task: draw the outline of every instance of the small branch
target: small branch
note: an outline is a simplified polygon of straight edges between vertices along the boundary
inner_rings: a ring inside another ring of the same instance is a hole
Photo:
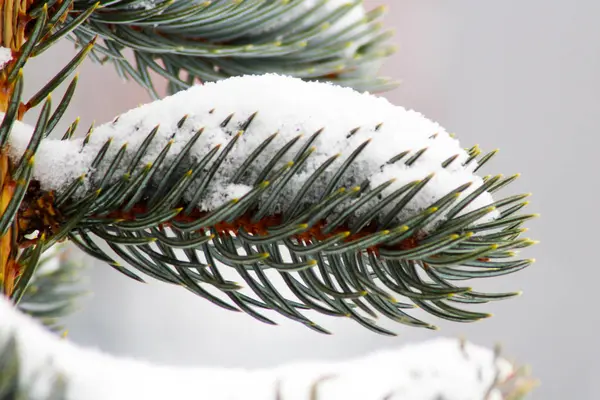
[[[481,177],[473,172],[490,158],[477,145],[466,150],[440,126],[420,114],[391,104],[383,99],[331,85],[272,75],[238,77],[202,85],[124,113],[113,121],[89,130],[85,138],[66,140],[44,138],[43,122],[33,127],[15,121],[8,143],[17,172],[30,171],[30,156],[35,153],[31,183],[18,214],[18,242],[34,230],[48,235],[47,247],[68,237],[82,250],[139,282],[142,278],[120,264],[118,257],[132,268],[167,283],[181,285],[227,309],[244,311],[265,323],[275,324],[255,308],[272,309],[321,333],[329,332],[303,315],[303,310],[314,309],[331,316],[349,317],[379,334],[394,335],[370,318],[380,314],[402,324],[431,329],[435,327],[402,311],[416,306],[441,318],[469,323],[491,315],[461,308],[468,305],[513,297],[519,293],[482,293],[455,283],[458,278],[491,277],[519,271],[534,261],[518,258],[517,251],[536,243],[520,236],[522,223],[536,215],[517,215],[528,194],[496,199],[493,194],[516,178],[499,175]],[[258,271],[259,267],[276,270],[295,298],[271,290],[271,279]],[[221,278],[220,268],[232,268],[245,286]],[[218,299],[203,288],[205,283],[226,293],[227,300]],[[93,243],[92,235],[106,242],[111,250],[107,253]],[[39,118],[48,121],[48,101]],[[257,278],[239,265],[256,269]],[[399,303],[398,295],[409,299],[412,303]]]

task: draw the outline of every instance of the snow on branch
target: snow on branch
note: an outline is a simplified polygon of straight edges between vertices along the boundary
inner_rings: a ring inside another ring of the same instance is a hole
[[[12,59],[12,52],[10,48],[2,47],[0,47],[0,70],[2,70],[6,64],[10,62]]]
[[[28,206],[20,215],[20,234],[48,233],[45,238],[52,243],[68,235],[78,247],[135,280],[143,279],[123,266],[122,262],[155,279],[183,286],[226,309],[241,310],[266,323],[276,324],[254,308],[272,309],[322,333],[329,332],[301,314],[307,307],[329,315],[348,317],[381,334],[393,335],[370,318],[381,314],[403,324],[434,329],[403,311],[417,306],[437,317],[466,322],[486,318],[491,314],[462,309],[462,304],[477,304],[514,297],[519,293],[482,293],[455,283],[467,279],[505,275],[527,267],[535,260],[518,258],[517,253],[536,242],[520,236],[522,223],[537,215],[518,215],[528,194],[496,199],[491,196],[518,176],[477,176],[478,171],[496,152],[483,155],[477,145],[465,151],[454,137],[420,113],[390,104],[386,99],[329,84],[273,75],[237,77],[196,87],[127,112],[91,131],[85,138],[70,140],[71,129],[62,140],[46,138],[46,120],[51,110],[46,102],[35,129],[16,121],[10,133],[9,146],[16,177],[24,176],[32,183],[20,192]],[[293,301],[273,286],[263,269],[284,280]],[[109,244],[110,255],[93,244],[90,235]],[[216,289],[232,300],[230,304],[203,288]]]
[[[80,400],[158,399],[257,400],[277,399],[286,400],[316,399],[323,400],[381,399],[424,400],[498,400],[507,398],[501,385],[512,379],[515,372],[511,363],[497,356],[493,351],[471,344],[449,339],[440,339],[383,351],[359,358],[335,362],[298,362],[269,369],[188,368],[159,366],[136,360],[116,357],[88,348],[83,348],[55,336],[41,327],[37,322],[14,309],[7,300],[0,298],[0,349],[12,336],[16,339],[23,384],[29,384],[35,398],[43,398],[51,388],[55,377],[60,376],[66,383],[67,399]]]
[[[420,114],[389,103],[386,99],[325,83],[307,82],[294,78],[272,74],[259,76],[244,76],[193,87],[188,90],[132,110],[121,115],[113,122],[98,126],[88,137],[73,140],[43,139],[36,156],[33,179],[39,181],[43,190],[54,190],[60,193],[85,174],[85,183],[79,191],[79,197],[96,188],[120,150],[126,152],[112,177],[113,183],[127,173],[134,173],[153,161],[169,146],[164,165],[170,166],[197,132],[202,131],[181,166],[181,174],[213,150],[225,158],[200,196],[195,196],[199,186],[191,184],[183,196],[186,201],[196,200],[200,210],[213,210],[231,199],[244,195],[256,184],[261,172],[285,145],[291,145],[276,166],[281,167],[294,160],[294,156],[307,145],[312,147],[310,155],[280,191],[271,206],[271,210],[280,210],[293,199],[313,172],[333,157],[338,156],[301,199],[310,205],[318,202],[340,166],[344,165],[358,148],[364,147],[342,176],[337,187],[378,186],[394,180],[381,194],[385,196],[406,185],[434,174],[432,179],[403,209],[403,218],[416,214],[465,183],[474,183],[460,195],[464,198],[481,186],[483,179],[473,173],[478,163],[444,128]],[[20,159],[28,146],[32,129],[17,122],[10,139],[11,152],[14,159]],[[487,206],[493,202],[491,195],[485,191],[469,202],[459,215]],[[129,169],[130,163],[155,127],[155,135],[134,172]],[[243,164],[263,143],[269,143],[250,165]],[[164,179],[164,173],[155,173],[152,178],[154,187],[158,187]],[[478,222],[490,221],[499,214],[493,210]],[[102,162],[94,166],[94,160],[102,151],[106,151]],[[369,209],[368,203],[354,213],[357,217]],[[231,149],[227,146],[233,139],[236,143]],[[394,205],[390,205],[381,212],[388,212]]]

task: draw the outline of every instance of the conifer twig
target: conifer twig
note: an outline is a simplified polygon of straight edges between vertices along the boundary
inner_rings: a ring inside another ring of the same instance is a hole
[[[167,79],[169,92],[174,93],[188,87],[193,83],[219,80],[234,76],[250,74],[278,73],[310,80],[328,81],[360,90],[384,91],[397,85],[392,79],[377,76],[383,59],[396,51],[388,40],[393,34],[384,29],[380,20],[385,11],[383,6],[367,11],[361,0],[273,0],[231,1],[227,0],[199,1],[106,0],[74,32],[74,41],[85,44],[95,35],[100,35],[104,43],[95,47],[93,58],[101,62],[112,61],[121,77],[134,79],[158,99],[158,92],[150,76],[156,73]],[[74,21],[95,3],[88,0],[74,0],[74,11],[68,16]],[[128,50],[133,50],[135,57],[133,62],[126,55]]]
[[[85,138],[72,140],[45,139],[36,151],[36,163],[31,174],[38,191],[28,194],[29,203],[41,205],[30,215],[20,215],[21,232],[44,231],[48,238],[44,248],[68,236],[78,247],[135,280],[144,280],[137,272],[187,289],[226,309],[245,312],[264,323],[276,323],[261,311],[268,308],[322,333],[329,332],[303,315],[303,310],[313,309],[329,315],[349,317],[377,333],[392,335],[373,320],[380,314],[406,325],[436,329],[433,325],[410,316],[405,310],[418,306],[434,316],[460,322],[472,322],[491,315],[462,307],[515,296],[519,293],[479,293],[459,280],[508,274],[525,268],[534,261],[517,257],[518,250],[536,243],[520,236],[522,223],[536,215],[519,214],[527,194],[494,199],[494,194],[517,177],[500,175],[481,177],[474,172],[490,159],[475,146],[466,150],[440,126],[417,113],[397,107],[380,98],[331,85],[275,75],[239,77],[199,86],[128,112],[89,132]],[[16,124],[10,142],[14,160],[22,160],[31,147],[36,133],[22,124]],[[102,250],[94,240],[105,241],[112,251]],[[278,289],[286,285],[293,296],[285,295]],[[25,263],[31,259],[31,252],[20,259]],[[240,281],[230,281],[230,270]]]

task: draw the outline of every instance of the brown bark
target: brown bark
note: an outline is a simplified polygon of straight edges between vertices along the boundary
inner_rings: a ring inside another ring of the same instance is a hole
[[[29,19],[26,12],[32,0],[0,0],[0,46],[12,49],[14,61],[25,40],[26,26]],[[0,290],[9,297],[14,289],[14,284],[21,271],[16,259],[19,247],[17,241],[18,228],[16,220],[5,234],[0,237]],[[8,155],[8,149],[3,147],[0,151],[0,216],[4,213],[14,193],[16,183],[12,177],[12,167]],[[9,100],[15,85],[7,82],[7,72],[11,67],[9,63],[0,74],[0,112],[6,112]]]

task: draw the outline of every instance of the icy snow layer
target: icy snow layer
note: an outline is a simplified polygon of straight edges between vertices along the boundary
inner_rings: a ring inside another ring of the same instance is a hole
[[[147,0],[143,1],[139,1],[128,6],[128,8],[135,9],[141,9],[150,10],[154,8],[157,4],[157,0]]]
[[[19,313],[4,299],[0,297],[0,348],[12,334],[16,336],[24,383],[39,378],[33,386],[34,393],[42,398],[48,391],[50,380],[57,372],[66,378],[67,400],[195,399],[218,400],[263,400],[279,398],[283,400],[317,399],[322,400],[396,400],[500,400],[504,397],[498,389],[488,390],[494,383],[506,380],[514,371],[510,362],[495,357],[492,351],[467,343],[460,345],[458,340],[441,339],[378,352],[365,357],[336,362],[302,362],[266,369],[253,370],[199,367],[189,368],[158,366],[131,359],[119,358],[91,349],[82,348],[52,335],[30,318]],[[311,397],[311,391],[316,391],[317,397]],[[35,372],[44,372],[34,377]]]
[[[4,47],[0,47],[0,70],[2,70],[6,64],[12,60],[12,53],[11,49]]]
[[[410,217],[466,182],[474,182],[463,197],[482,184],[482,179],[472,173],[476,162],[463,166],[468,154],[441,126],[417,112],[393,105],[383,98],[324,83],[306,82],[299,79],[270,74],[259,76],[242,76],[194,87],[167,98],[147,104],[120,115],[115,122],[102,125],[95,129],[88,144],[83,148],[81,139],[66,141],[48,139],[43,141],[36,156],[33,178],[40,181],[42,189],[61,191],[81,175],[87,173],[86,186],[89,190],[101,180],[107,167],[123,144],[128,143],[128,151],[114,180],[124,174],[134,153],[155,126],[160,125],[158,132],[138,168],[154,160],[172,137],[173,143],[168,157],[174,158],[198,129],[205,129],[193,147],[191,159],[186,161],[186,168],[217,145],[223,150],[244,121],[257,111],[256,116],[224,161],[197,205],[204,210],[212,210],[230,198],[238,197],[248,191],[261,170],[286,143],[298,135],[304,135],[286,154],[276,168],[293,159],[306,140],[320,128],[324,130],[312,144],[316,149],[281,192],[274,207],[277,211],[294,198],[308,177],[329,158],[337,154],[342,154],[302,198],[308,204],[315,204],[335,172],[357,147],[371,140],[341,179],[338,186],[349,188],[369,181],[372,188],[391,179],[396,180],[383,194],[388,194],[406,184],[435,172],[434,178],[409,202],[400,218]],[[266,139],[276,132],[277,136],[250,167],[239,184],[232,184],[230,180],[246,158]],[[13,158],[20,159],[28,143],[30,127],[17,123],[10,138]],[[104,161],[96,171],[88,171],[100,148],[111,138],[112,142]],[[467,206],[463,213],[488,205],[494,200],[486,191]],[[406,166],[403,161],[425,147],[425,152],[412,166]],[[401,161],[391,164],[385,162],[407,149],[412,152]],[[456,154],[458,158],[445,169],[441,163]],[[152,177],[156,186],[164,176],[159,173]],[[188,200],[194,195],[192,186],[185,195]],[[179,129],[178,123],[184,115],[189,116]],[[357,215],[370,208],[368,203],[358,211]],[[230,116],[230,120],[225,128],[221,123]],[[485,220],[493,218],[498,214],[490,213]],[[348,137],[349,132],[356,128],[356,132]]]

